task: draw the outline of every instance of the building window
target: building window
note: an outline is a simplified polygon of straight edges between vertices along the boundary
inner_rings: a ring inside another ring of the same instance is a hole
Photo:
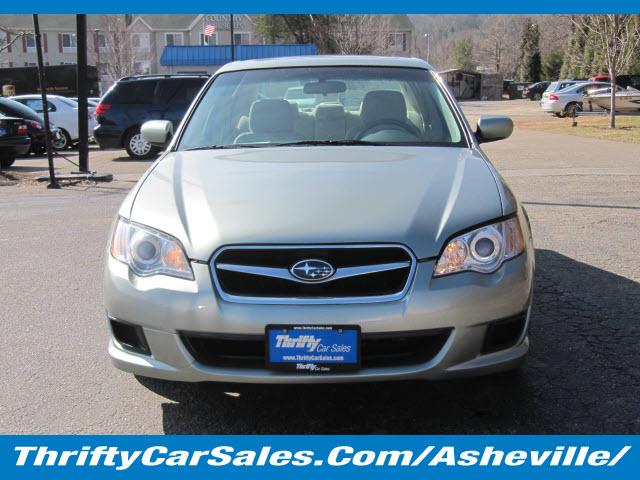
[[[131,36],[131,44],[135,51],[150,51],[150,41],[149,34],[145,33],[133,33]]]
[[[165,33],[165,45],[168,46],[182,45],[182,33]]]
[[[218,38],[217,33],[215,33],[211,36],[206,36],[202,33],[200,33],[200,45],[217,45],[218,43]]]
[[[25,39],[27,50],[28,51],[36,51],[35,35],[31,33],[25,35]]]
[[[77,45],[77,35],[72,33],[62,33],[62,41],[63,51],[67,52],[68,51],[76,51]]]
[[[134,72],[136,75],[140,75],[149,74],[150,72],[150,62],[148,61],[138,61],[134,63]]]
[[[251,34],[248,32],[234,32],[234,44],[236,45],[249,44],[251,41]]]
[[[24,66],[27,67],[34,67],[38,65],[34,62],[24,62]]]
[[[407,37],[406,32],[393,32],[389,34],[388,39],[389,49],[397,51],[407,51]]]
[[[106,46],[106,39],[105,35],[101,33],[97,33],[96,36],[96,43],[99,48],[105,48]]]

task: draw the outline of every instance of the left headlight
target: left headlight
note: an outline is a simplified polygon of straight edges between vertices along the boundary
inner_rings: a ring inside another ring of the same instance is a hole
[[[168,235],[150,228],[127,222],[120,217],[112,235],[110,250],[113,258],[128,265],[135,274],[141,276],[149,276],[161,274],[190,280],[194,279],[193,273],[182,246],[178,240]]]
[[[496,271],[504,262],[522,253],[525,247],[524,237],[517,216],[503,221],[484,226],[453,238],[445,247],[434,269],[434,277],[442,276],[464,271],[474,271],[482,273],[491,273]]]

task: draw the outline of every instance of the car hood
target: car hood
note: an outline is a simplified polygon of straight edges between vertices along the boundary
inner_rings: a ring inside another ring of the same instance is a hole
[[[473,149],[455,148],[330,146],[326,147],[280,147],[252,149],[172,152],[159,161],[141,184],[130,211],[131,220],[161,230],[180,239],[191,259],[208,260],[216,249],[223,245],[245,244],[401,243],[410,247],[419,259],[436,256],[450,236],[473,225],[502,216],[502,205],[495,178],[481,154]]]

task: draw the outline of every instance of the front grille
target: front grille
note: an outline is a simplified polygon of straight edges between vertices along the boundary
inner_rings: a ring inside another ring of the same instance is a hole
[[[399,245],[324,245],[320,246],[234,246],[222,248],[212,259],[211,266],[214,281],[223,299],[230,301],[264,303],[327,303],[332,300],[341,303],[397,300],[406,293],[415,269],[415,256],[406,248]],[[296,278],[290,270],[296,264],[310,259],[328,263],[335,271],[329,278],[319,281],[307,281]]]
[[[423,331],[361,334],[361,368],[380,368],[422,364],[431,360],[440,352],[449,337],[451,329],[436,329]],[[186,348],[198,363],[209,367],[256,369],[265,368],[266,354],[264,336],[223,335],[182,332],[180,336]]]

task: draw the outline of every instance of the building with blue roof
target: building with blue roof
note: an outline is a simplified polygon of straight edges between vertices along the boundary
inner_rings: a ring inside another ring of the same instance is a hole
[[[213,73],[221,66],[232,61],[231,45],[190,45],[188,46],[165,46],[160,59],[160,65],[165,73],[202,72]],[[314,55],[318,53],[316,46],[312,44],[270,44],[260,45],[254,44],[244,45],[235,45],[235,60],[245,60],[269,58]]]

